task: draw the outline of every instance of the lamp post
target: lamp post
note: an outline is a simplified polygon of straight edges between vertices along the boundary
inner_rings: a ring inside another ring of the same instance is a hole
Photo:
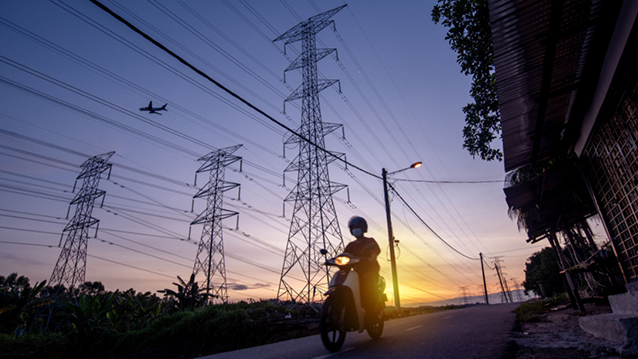
[[[388,231],[388,236],[390,253],[394,298],[394,302],[397,313],[400,313],[400,303],[398,281],[394,248],[395,243],[392,228],[390,204],[389,197],[387,176],[409,169],[418,167],[422,165],[422,162],[417,162],[406,168],[388,173],[385,168],[382,169],[382,173],[384,192],[386,215]]]

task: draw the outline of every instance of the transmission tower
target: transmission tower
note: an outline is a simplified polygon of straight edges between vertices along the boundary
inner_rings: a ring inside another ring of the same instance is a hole
[[[75,214],[63,230],[59,246],[62,244],[62,238],[66,232],[66,239],[49,281],[49,285],[53,287],[58,286],[56,293],[56,299],[61,286],[71,288],[85,282],[87,247],[90,227],[99,223],[98,219],[91,216],[96,199],[104,196],[106,192],[98,189],[99,180],[102,173],[109,169],[109,175],[112,164],[106,163],[115,152],[111,152],[91,157],[80,166],[82,170],[75,183],[73,191],[78,180],[82,180],[82,187],[70,203],[69,210],[71,206],[76,205]]]
[[[502,267],[500,257],[494,257],[494,264],[497,274],[502,291],[503,303],[513,302],[511,293],[507,285],[507,281],[502,271]],[[509,302],[508,300],[509,297]]]
[[[102,172],[109,170],[109,176],[112,165],[107,162],[115,152],[113,151],[90,158],[80,165],[81,171],[74,184],[73,191],[74,193],[78,180],[82,180],[82,186],[69,205],[69,211],[75,205],[75,213],[64,229],[58,246],[62,246],[62,240],[66,232],[66,239],[49,281],[49,286],[54,287],[53,299],[50,305],[38,310],[36,317],[47,317],[44,331],[48,330],[55,313],[61,305],[64,296],[74,297],[76,293],[71,289],[85,282],[86,264],[89,229],[100,221],[92,216],[92,213],[96,199],[100,198],[104,199],[105,191],[97,189]],[[70,289],[63,297],[60,292],[66,288]],[[97,226],[95,234],[97,237]]]
[[[461,304],[466,306],[469,305],[469,301],[468,296],[470,295],[469,292],[469,287],[465,286],[461,286],[458,291],[459,291],[459,296],[462,301],[461,300]]]
[[[514,295],[516,298],[516,302],[520,302],[524,300],[523,299],[521,293],[521,289],[520,284],[515,276],[514,278],[510,278],[510,282],[511,282],[513,287]]]
[[[213,151],[197,160],[203,163],[195,173],[209,172],[209,182],[193,196],[193,203],[196,198],[206,197],[207,203],[205,210],[195,219],[191,223],[191,225],[204,224],[192,273],[197,277],[200,272],[204,274],[206,293],[219,298],[224,304],[228,302],[225,262],[223,239],[222,220],[237,215],[238,212],[223,209],[223,193],[238,186],[240,184],[224,181],[225,167],[239,161],[241,170],[241,157],[231,155],[242,146],[237,145]],[[220,278],[215,278],[216,273]]]
[[[338,82],[338,80],[317,79],[317,62],[337,49],[316,49],[316,33],[334,23],[330,18],[346,6],[345,5],[308,18],[272,41],[284,41],[284,46],[301,40],[302,52],[284,72],[301,68],[303,82],[284,102],[301,99],[301,125],[298,131],[300,135],[312,142],[315,146],[295,136],[287,136],[284,141],[284,145],[299,145],[299,154],[284,171],[296,171],[298,175],[296,185],[286,198],[284,202],[294,202],[294,206],[278,291],[277,298],[299,302],[313,302],[317,294],[323,296],[329,280],[329,271],[323,264],[327,256],[334,256],[344,248],[332,195],[346,186],[332,182],[329,178],[328,165],[336,159],[316,147],[325,148],[324,137],[343,125],[322,122],[319,100],[319,92]],[[328,251],[326,256],[319,253],[322,248]],[[334,153],[335,156],[341,157],[346,155]]]

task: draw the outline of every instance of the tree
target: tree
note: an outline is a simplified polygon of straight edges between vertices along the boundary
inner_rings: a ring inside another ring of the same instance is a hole
[[[104,285],[99,281],[89,282],[91,281],[87,281],[82,284],[80,284],[79,288],[79,292],[81,295],[85,295],[96,296],[103,295],[106,293]]]
[[[464,147],[473,157],[477,155],[484,160],[489,161],[494,160],[503,161],[503,152],[497,148],[492,148],[492,143],[501,133],[500,114],[498,104],[495,74],[493,60],[493,51],[488,4],[488,0],[438,0],[432,11],[432,19],[436,24],[440,23],[445,27],[449,28],[445,38],[457,54],[457,61],[461,67],[461,72],[472,77],[472,82],[470,94],[474,101],[463,108],[466,118],[466,124],[463,129]]]
[[[560,271],[556,257],[552,248],[547,247],[535,253],[526,260],[525,279],[523,283],[526,293],[533,291],[540,294],[540,289],[539,285],[543,283],[549,291],[548,295],[563,291],[563,283],[560,275]]]

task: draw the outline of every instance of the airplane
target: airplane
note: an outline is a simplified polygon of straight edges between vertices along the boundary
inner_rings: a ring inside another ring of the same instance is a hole
[[[148,111],[150,115],[151,114],[156,114],[160,115],[162,114],[157,111],[165,110],[163,111],[167,111],[166,106],[168,105],[166,104],[161,107],[152,107],[152,101],[150,101],[148,106],[147,107],[143,107],[138,110],[143,111]]]

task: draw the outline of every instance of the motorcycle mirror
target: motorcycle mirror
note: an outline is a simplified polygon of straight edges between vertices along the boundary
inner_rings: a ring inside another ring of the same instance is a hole
[[[320,253],[323,255],[325,255],[329,252],[325,249],[320,249]]]

